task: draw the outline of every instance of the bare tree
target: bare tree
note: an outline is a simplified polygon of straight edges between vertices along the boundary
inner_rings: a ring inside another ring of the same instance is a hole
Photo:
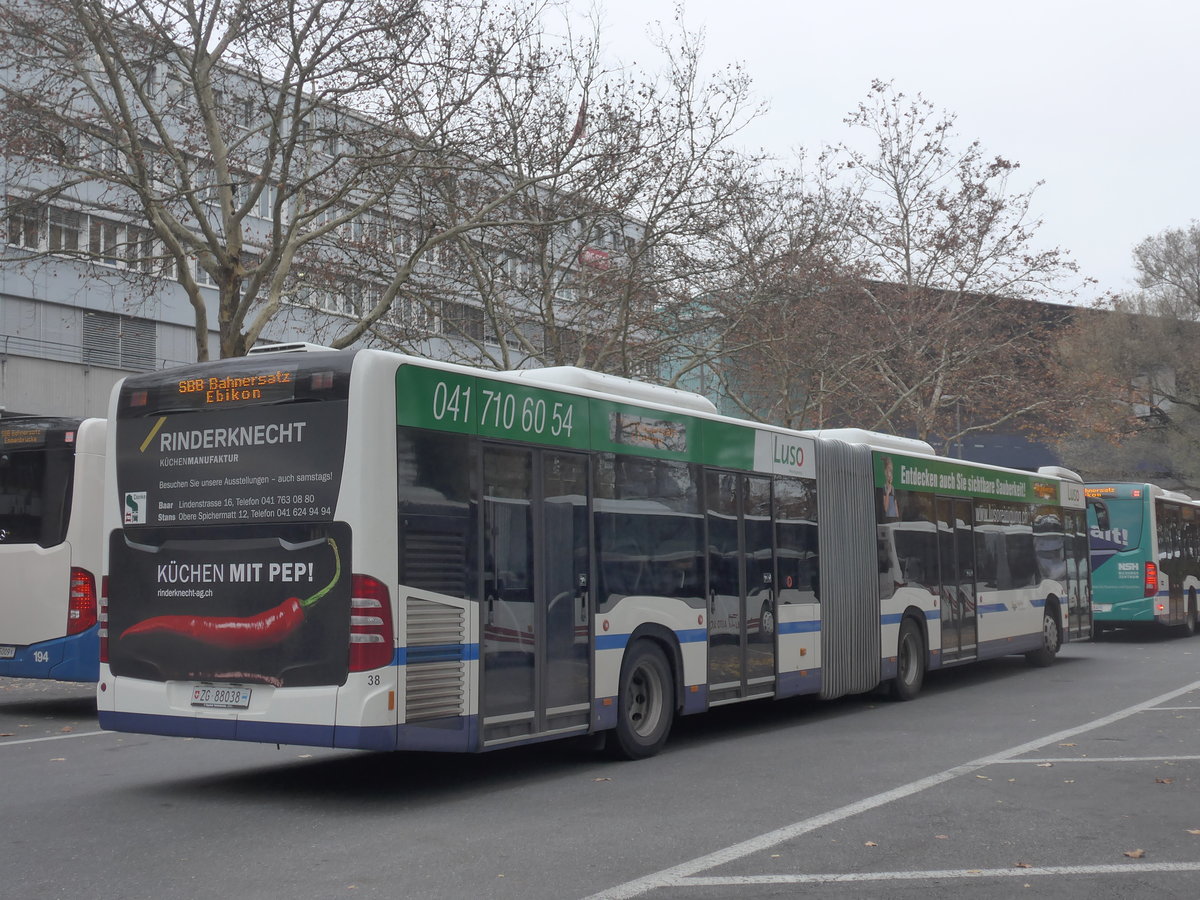
[[[662,78],[637,79],[600,67],[596,34],[559,40],[544,30],[548,4],[338,0],[213,0],[14,0],[2,10],[0,50],[7,57],[0,142],[10,161],[9,223],[40,214],[48,235],[47,210],[102,210],[112,218],[111,234],[31,247],[37,253],[112,264],[132,279],[178,278],[194,309],[198,358],[207,359],[210,318],[215,314],[221,356],[242,355],[272,321],[292,320],[335,347],[367,340],[447,356],[466,346],[472,359],[507,367],[527,358],[591,364],[622,372],[643,370],[655,356],[647,345],[663,317],[663,278],[677,284],[686,273],[686,244],[717,214],[719,173],[737,159],[724,145],[755,111],[742,73],[705,83],[699,76],[700,40],[684,32]],[[217,288],[216,309],[206,299],[206,284]]]
[[[505,220],[483,232],[459,235],[440,276],[458,297],[479,298],[464,311],[459,336],[472,355],[504,368],[529,357],[549,364],[579,364],[618,373],[663,378],[665,351],[678,347],[689,327],[680,311],[694,300],[696,285],[715,264],[703,241],[742,190],[737,176],[754,162],[728,146],[740,128],[760,111],[750,95],[748,78],[735,66],[708,80],[701,74],[703,35],[682,30],[669,37],[660,31],[658,41],[665,65],[660,73],[604,69],[595,32],[577,43],[524,92],[491,96],[486,118],[496,126],[487,153],[499,162],[495,178],[520,177],[529,186],[504,198]],[[411,299],[432,314],[437,297],[413,282]],[[463,172],[461,184],[478,183],[478,174]],[[575,123],[567,135],[558,125],[571,117]],[[490,195],[500,195],[499,187],[483,188]]]
[[[1141,241],[1132,253],[1142,291],[1109,298],[1096,310],[1082,318],[1065,343],[1069,371],[1077,394],[1085,399],[1076,409],[1058,445],[1059,452],[1094,480],[1153,480],[1167,487],[1200,487],[1200,371],[1194,348],[1200,333],[1200,226],[1194,223],[1189,228],[1170,229]]]
[[[1147,237],[1134,248],[1133,257],[1138,273],[1138,285],[1156,302],[1160,310],[1173,311],[1185,318],[1195,318],[1200,308],[1200,222],[1193,221],[1187,228],[1166,229],[1157,235]]]
[[[1053,371],[1053,324],[1033,301],[1054,295],[1076,268],[1061,249],[1039,250],[1033,246],[1039,223],[1030,213],[1033,190],[1014,190],[1008,182],[1017,165],[1001,157],[987,157],[977,141],[961,146],[954,133],[954,117],[919,96],[911,100],[884,82],[874,82],[867,100],[845,121],[868,137],[868,151],[841,144],[822,153],[813,202],[835,226],[828,235],[831,283],[781,286],[794,325],[774,350],[781,359],[802,360],[803,381],[788,387],[789,396],[811,398],[797,424],[851,424],[934,439],[946,448],[967,432],[1015,424],[1050,409],[1056,394],[1046,383]]]

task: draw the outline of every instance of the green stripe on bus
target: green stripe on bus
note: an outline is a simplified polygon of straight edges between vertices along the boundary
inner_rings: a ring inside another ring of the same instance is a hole
[[[884,487],[888,480],[886,469],[889,464],[892,470],[890,479],[895,489],[935,492],[951,496],[974,497],[1021,502],[1059,503],[1059,484],[1056,480],[1010,471],[1000,471],[947,460],[909,457],[901,454],[879,451],[874,456],[875,486]]]
[[[412,365],[401,365],[396,374],[397,421],[399,425],[528,442],[575,449],[615,452],[685,461],[753,471],[756,429],[632,404],[580,396],[544,388]]]

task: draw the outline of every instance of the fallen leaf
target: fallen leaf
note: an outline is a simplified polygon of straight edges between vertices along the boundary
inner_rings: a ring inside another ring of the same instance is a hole
[[[1200,835],[1200,829],[1187,829],[1188,833],[1194,835]]]
[[[1075,783],[1075,779],[1067,779],[1063,781],[1066,784],[1071,784]]]
[[[1147,853],[1142,849],[1136,849],[1134,850],[1124,852],[1124,856],[1135,859],[1142,859]]]
[[[868,842],[865,842],[864,846],[871,847],[876,847],[879,845],[875,842],[871,841],[866,841]]]
[[[1019,868],[1032,868],[1033,866],[1032,864],[1025,862],[1018,862],[1013,865]]]
[[[1041,767],[1045,768],[1052,767],[1054,763],[1047,762],[1043,762],[1045,763],[1041,763],[1037,764],[1037,767]]]
[[[770,858],[774,859],[776,858],[780,858],[781,854],[771,854]]]
[[[5,737],[14,736],[14,733],[0,733],[0,737]]]
[[[306,754],[308,753],[304,754],[300,754],[297,758],[305,759],[312,758],[312,754]]]
[[[988,777],[983,775],[977,775],[975,776],[977,779],[984,780],[992,780]]]
[[[69,725],[61,728],[59,733],[70,733],[74,731],[74,727]]]
[[[66,761],[66,759],[64,758],[53,758],[49,761],[56,761],[54,762],[62,761]]]
[[[612,781],[612,777],[597,777],[592,780],[595,782],[608,782]]]
[[[1163,778],[1159,777],[1155,779],[1155,783],[1162,784],[1172,784],[1174,780],[1173,778]]]
[[[1059,746],[1064,748],[1069,747],[1075,747],[1078,745],[1075,743],[1060,743]]]
[[[935,835],[935,838],[938,839],[944,840],[948,839],[948,835],[942,834],[938,834],[940,835]]]

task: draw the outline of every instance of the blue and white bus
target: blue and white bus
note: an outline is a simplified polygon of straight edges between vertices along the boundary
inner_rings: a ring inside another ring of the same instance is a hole
[[[807,434],[725,418],[698,395],[572,368],[492,372],[372,350],[265,354],[126,378],[113,395],[105,530],[107,555],[98,708],[102,727],[123,731],[383,750],[478,751],[569,736],[604,733],[615,755],[650,756],[663,745],[675,717],[752,699],[814,694],[830,698],[891,685],[901,699],[915,696],[927,671],[1011,652],[1048,664],[1064,640],[1090,634],[1082,483],[1069,473],[1026,473],[941,459],[923,442],[861,432]]]
[[[14,417],[0,420],[0,676],[96,682],[98,672],[97,579],[101,570],[104,457],[107,423],[104,419]]]

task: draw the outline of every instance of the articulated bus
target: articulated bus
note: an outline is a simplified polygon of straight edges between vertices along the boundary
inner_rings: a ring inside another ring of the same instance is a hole
[[[892,685],[901,699],[916,695],[928,670],[1013,652],[1047,665],[1063,641],[1091,634],[1082,482],[1066,471],[1032,474],[941,459],[923,442],[858,431],[807,434],[725,418],[699,395],[571,368],[490,372],[373,350],[263,354],[126,378],[112,396],[99,702],[100,725],[112,730],[381,750],[479,751],[554,738],[602,733],[616,756],[644,758],[662,747],[675,716],[756,698],[812,694],[830,698]]]
[[[1191,636],[1197,630],[1197,593],[1200,588],[1200,503],[1183,493],[1168,491],[1150,483],[1090,483],[1085,485],[1094,587],[1094,620],[1097,631],[1140,624],[1169,626]]]
[[[96,682],[98,671],[97,579],[101,571],[104,458],[107,422],[103,419],[13,417],[0,420],[0,676]]]

